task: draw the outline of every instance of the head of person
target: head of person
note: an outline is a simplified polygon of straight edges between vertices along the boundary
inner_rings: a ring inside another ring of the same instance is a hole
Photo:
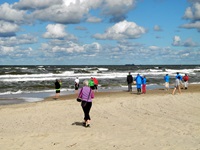
[[[84,86],[88,86],[88,80],[84,80],[83,83]]]
[[[179,75],[179,72],[177,72],[177,75]]]
[[[168,74],[165,75],[168,76]]]
[[[184,75],[187,76],[187,74]]]
[[[130,76],[131,72],[129,72],[129,74]]]

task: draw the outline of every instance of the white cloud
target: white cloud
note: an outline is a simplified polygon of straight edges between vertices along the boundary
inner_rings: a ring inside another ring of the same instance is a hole
[[[15,34],[15,31],[16,33],[19,29],[19,26],[16,24],[3,21],[0,20],[0,36],[10,36],[11,34],[11,36]]]
[[[15,3],[14,6],[15,8],[22,9],[40,9],[50,7],[52,5],[58,4],[62,4],[63,0],[44,0],[46,1],[42,0],[20,0],[20,1]]]
[[[98,23],[102,21],[102,19],[95,17],[90,17],[85,21],[93,23]]]
[[[190,23],[182,25],[179,27],[186,28],[190,28],[188,29],[192,28],[196,28],[199,32],[200,30],[200,20],[199,22],[200,18],[200,1],[192,1],[193,3],[192,7],[188,7],[185,12],[184,17],[186,19],[190,19],[191,21]]]
[[[195,21],[197,22],[185,24],[180,26],[180,27],[184,28],[188,28],[189,29],[196,28],[199,32],[200,30],[200,21]]]
[[[13,5],[9,5],[8,3],[3,3],[5,4],[0,5],[0,20],[2,20],[16,23],[18,24],[23,22],[26,21],[26,12],[22,10],[18,10],[13,8]]]
[[[154,31],[162,31],[161,27],[159,25],[155,25],[154,27]]]
[[[1,51],[0,55],[8,55],[12,52],[14,51],[14,47],[12,47],[0,46],[0,53]]]
[[[102,8],[102,14],[103,14],[107,16],[108,15],[113,17],[110,20],[114,22],[118,22],[123,20],[127,17],[125,17],[126,13],[130,11],[135,6],[136,0],[114,0],[116,1],[110,0],[104,0],[104,1],[101,8]]]
[[[103,34],[95,34],[93,37],[97,39],[105,39],[103,40],[108,39],[115,40],[126,39],[130,39],[139,38],[142,34],[146,33],[146,32],[145,28],[142,27],[137,25],[136,23],[132,22],[127,22],[126,20],[118,23],[117,23],[113,26],[107,29],[107,31]]]
[[[37,19],[45,21],[50,21],[58,23],[66,24],[71,23],[79,23],[84,17],[88,12],[89,11],[88,7],[84,7],[84,6],[79,4],[73,5],[68,6],[64,4],[62,4],[57,5],[51,5],[50,7],[43,9],[39,10],[35,10],[32,15]]]
[[[190,38],[188,39],[187,40],[183,42],[183,46],[188,47],[194,47],[198,45]]]
[[[63,38],[67,35],[65,31],[65,26],[61,24],[48,24],[46,28],[47,32],[43,34],[43,37],[46,38]]]
[[[48,52],[59,53],[63,53],[63,55],[66,55],[68,53],[75,53],[76,56],[78,52],[79,53],[98,53],[101,49],[101,45],[99,43],[95,42],[94,43],[81,45],[77,43],[75,43],[71,41],[66,41],[66,42],[61,45],[62,46],[55,44],[57,43],[43,43],[41,49],[41,50],[45,52],[47,56],[50,53]],[[52,53],[51,54],[52,56]]]
[[[24,35],[16,36],[8,37],[0,38],[0,45],[7,46],[13,46],[27,44],[32,44],[37,42],[37,38],[33,36],[25,34]]]
[[[178,36],[174,36],[172,45],[175,46],[180,46],[181,44],[181,38]]]

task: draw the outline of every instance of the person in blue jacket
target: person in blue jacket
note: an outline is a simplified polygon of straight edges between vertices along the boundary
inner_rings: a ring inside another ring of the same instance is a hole
[[[182,82],[183,78],[182,77],[179,73],[178,71],[177,74],[175,78],[178,79],[179,79],[181,89],[182,87],[183,89],[183,83]]]
[[[135,79],[137,88],[137,93],[140,94],[141,92],[141,88],[142,80],[143,78],[138,74]]]
[[[164,77],[165,85],[165,89],[168,90],[169,90],[169,87],[170,77],[167,73]]]

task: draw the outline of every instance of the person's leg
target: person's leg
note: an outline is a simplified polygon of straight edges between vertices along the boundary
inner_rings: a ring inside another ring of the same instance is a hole
[[[176,90],[176,87],[174,87],[174,89],[172,93],[172,95],[174,95]]]
[[[180,95],[181,93],[181,88],[179,84],[178,89]]]
[[[87,127],[90,123],[90,119],[91,120],[89,113],[92,106],[92,102],[87,102],[86,106],[84,107],[82,107],[84,112],[84,119]]]

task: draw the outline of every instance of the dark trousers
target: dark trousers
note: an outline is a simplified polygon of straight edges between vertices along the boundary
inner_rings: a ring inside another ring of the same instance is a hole
[[[83,107],[82,105],[82,107],[84,114],[84,119],[85,121],[90,120],[91,120],[89,113],[92,106],[92,102],[87,102],[86,106]]]

